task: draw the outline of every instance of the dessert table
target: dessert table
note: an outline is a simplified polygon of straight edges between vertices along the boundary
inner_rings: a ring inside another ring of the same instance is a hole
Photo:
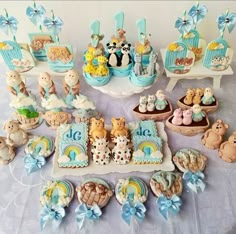
[[[111,233],[115,234],[126,233],[192,233],[210,234],[223,233],[231,234],[236,233],[236,205],[235,201],[236,187],[236,164],[227,164],[218,157],[217,151],[208,150],[199,142],[202,134],[192,137],[183,136],[166,129],[169,146],[172,152],[184,147],[191,147],[197,149],[207,156],[208,162],[205,172],[207,187],[203,193],[196,194],[184,190],[182,197],[184,203],[180,214],[166,221],[159,213],[154,195],[150,192],[146,204],[147,211],[145,221],[140,225],[130,227],[121,219],[121,207],[113,196],[109,204],[104,208],[101,220],[93,225],[87,225],[85,229],[78,231],[74,211],[78,204],[76,197],[66,210],[67,214],[56,233]],[[0,234],[12,234],[53,233],[47,228],[41,233],[39,223],[39,214],[41,207],[39,200],[40,185],[51,179],[53,157],[51,157],[45,167],[40,171],[27,175],[23,166],[24,147],[17,149],[17,155],[14,161],[8,165],[0,167],[0,184],[1,188],[0,199]],[[81,93],[86,95],[96,102],[97,108],[103,115],[108,125],[112,117],[124,116],[127,122],[134,120],[131,109],[138,104],[139,94],[134,95],[125,99],[117,99],[106,95],[92,88],[86,84],[81,75]],[[219,109],[209,116],[211,122],[219,118],[223,119],[230,127],[227,133],[227,138],[236,128],[235,114],[236,110],[235,92],[236,86],[236,80],[234,75],[223,76],[220,89],[215,90],[215,94],[219,101]],[[0,85],[1,89],[0,96],[0,128],[3,123],[12,116],[13,111],[9,106],[10,96],[6,88],[5,74],[7,70],[4,65],[0,63]],[[176,101],[184,95],[186,89],[190,87],[212,87],[212,83],[210,78],[199,80],[181,80],[176,84],[174,92],[166,93],[173,106],[177,108]],[[131,173],[111,173],[99,176],[114,186],[119,178],[126,177],[130,175],[139,177],[148,183],[153,172],[133,172]],[[143,94],[155,93],[157,89],[165,89],[168,79],[162,74],[152,88],[145,90]],[[36,77],[25,74],[26,80],[26,87],[38,98]],[[36,135],[45,134],[55,137],[56,133],[48,128],[44,123],[38,128],[29,132]],[[75,186],[79,184],[85,179],[94,175],[85,176],[68,176],[63,178],[69,179]],[[59,94],[62,95],[62,76],[52,76]],[[0,135],[6,135],[1,129]],[[231,68],[236,69],[235,62]]]

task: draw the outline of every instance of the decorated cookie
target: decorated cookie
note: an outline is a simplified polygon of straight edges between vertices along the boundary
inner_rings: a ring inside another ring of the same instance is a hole
[[[218,107],[218,102],[215,96],[214,95],[213,91],[211,88],[207,87],[208,88],[195,88],[197,89],[189,88],[187,91],[185,96],[180,98],[177,103],[177,105],[181,108],[185,109],[189,109],[193,107],[194,104],[196,104],[200,105],[202,110],[207,113],[210,113],[216,111]]]
[[[111,158],[111,151],[108,145],[109,143],[109,141],[105,138],[96,138],[93,142],[91,152],[93,160],[96,164],[101,165],[105,165],[109,163]]]
[[[2,41],[0,44],[0,53],[5,63],[11,71],[12,70],[19,72],[25,72],[31,70],[35,65],[35,63],[28,44],[24,43],[18,43],[16,39],[16,34],[18,27],[18,20],[13,16],[9,16],[7,11],[5,8],[5,16],[1,15],[0,20],[0,29],[7,35],[11,35],[13,39],[11,40]]]
[[[205,112],[203,112],[201,107],[199,104],[195,104],[191,107],[192,108],[187,110],[183,110],[180,108],[176,109],[173,114],[173,115],[169,117],[166,121],[166,126],[172,130],[186,136],[193,136],[197,134],[205,131],[209,126],[210,125],[209,120]]]
[[[125,136],[118,136],[114,138],[113,141],[115,144],[115,145],[112,150],[112,154],[113,160],[116,164],[123,165],[124,165],[130,162],[131,158],[131,150],[129,144],[130,140]]]
[[[28,174],[29,174],[36,171],[41,169],[46,163],[46,159],[44,159],[48,157],[54,152],[55,146],[54,147],[54,142],[50,137],[44,136],[35,136],[29,140],[25,148],[25,152],[26,154],[24,158],[24,166]]]
[[[15,147],[18,147],[23,145],[27,143],[28,139],[28,134],[21,128],[20,127],[17,121],[13,120],[9,120],[5,122],[3,126],[3,130],[5,130],[7,134],[7,144],[11,145]]]
[[[55,41],[53,34],[43,32],[43,23],[45,16],[46,12],[45,8],[41,5],[37,5],[34,1],[33,6],[34,7],[28,6],[26,10],[26,14],[31,22],[38,28],[40,32],[36,33],[29,33],[30,43],[31,41],[30,47],[31,45],[32,52],[35,58],[40,61],[46,61],[47,59],[45,48],[45,44],[54,43]]]
[[[15,158],[15,154],[14,149],[11,145],[8,145],[5,137],[0,136],[0,164],[5,165],[9,163]]]
[[[180,174],[173,172],[157,171],[152,177],[150,181],[150,185],[151,189],[154,194],[154,195],[158,197],[157,202],[158,208],[159,206],[159,211],[164,218],[167,219],[169,214],[177,214],[180,210],[181,204],[182,206],[182,201],[180,197],[179,197],[182,193],[183,188],[182,179],[180,175]]]
[[[103,180],[98,178],[90,178],[85,181],[80,185],[76,188],[77,194],[78,199],[80,204],[79,205],[75,210],[77,222],[80,230],[83,227],[85,219],[93,220],[94,221],[99,220],[102,213],[101,208],[105,207],[108,203],[113,194],[113,193],[110,186]]]
[[[227,162],[231,163],[236,162],[236,132],[233,132],[231,136],[227,139],[229,140],[224,142],[220,145],[219,154],[220,158],[221,158],[226,162]]]
[[[218,71],[222,71],[227,69],[230,65],[232,61],[234,51],[233,50],[230,46],[228,42],[224,38],[224,34],[227,28],[229,33],[231,33],[232,32],[234,28],[236,23],[235,19],[236,17],[236,13],[229,13],[229,10],[227,9],[225,14],[221,14],[217,19],[218,28],[220,33],[220,37],[210,42],[207,46],[203,61],[203,66],[211,70]]]
[[[56,181],[47,181],[47,184],[42,187],[40,195],[40,201],[43,208],[40,213],[40,223],[41,229],[44,229],[46,225],[50,220],[55,228],[60,225],[60,224],[62,220],[65,215],[65,210],[64,208],[69,206],[70,203],[74,196],[74,188],[72,184],[67,180],[61,181],[63,180],[60,180]]]
[[[143,203],[147,200],[148,194],[148,190],[146,184],[141,179],[132,177],[129,177],[125,179],[119,179],[116,185],[115,190],[116,197],[119,203],[122,204],[122,217],[125,222],[129,225],[131,224],[131,220],[134,219],[138,221],[138,222],[142,222],[143,221],[145,217],[146,209]]]
[[[158,136],[157,129],[155,124],[154,121],[148,120],[146,121],[141,121],[130,123],[129,126],[131,132],[131,136],[133,145],[133,149],[132,160],[135,164],[161,164],[163,160],[163,155],[162,151],[163,145],[162,139]]]
[[[223,136],[224,136],[226,132],[229,127],[228,124],[225,123],[221,120],[217,120],[212,126],[212,127],[205,132],[201,139],[202,144],[206,146],[207,148],[212,149],[219,149],[221,144],[223,140]]]
[[[91,118],[90,123],[90,127],[89,131],[90,141],[93,142],[98,138],[98,139],[101,138],[106,138],[107,136],[107,131],[104,126],[104,119],[102,118],[98,119],[94,118]]]
[[[125,125],[125,119],[123,117],[119,118],[114,118],[114,116],[111,120],[112,124],[111,135],[112,138],[115,138],[119,136],[124,136],[128,137],[129,133],[128,130]]]
[[[57,161],[59,167],[62,168],[75,168],[84,167],[88,166],[88,154],[87,150],[88,138],[88,133],[87,124],[83,123],[77,123],[75,124],[64,124],[60,126],[57,130],[56,147],[56,152],[58,160]]]

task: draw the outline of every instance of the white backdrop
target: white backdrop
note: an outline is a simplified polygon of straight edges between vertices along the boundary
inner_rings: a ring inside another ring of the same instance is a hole
[[[127,37],[132,44],[137,38],[136,20],[145,17],[147,20],[147,32],[152,34],[151,42],[155,49],[159,49],[165,47],[171,42],[178,39],[179,33],[174,27],[174,23],[178,16],[182,16],[184,10],[188,11],[195,1],[36,1],[43,5],[47,11],[48,15],[51,17],[50,9],[53,9],[55,14],[61,17],[64,22],[64,26],[60,35],[61,42],[70,43],[77,48],[80,53],[85,49],[90,38],[89,24],[95,19],[101,20],[101,33],[105,35],[105,43],[114,32],[114,22],[113,17],[116,12],[122,10],[125,14],[125,20],[124,27],[127,32]],[[236,1],[200,1],[201,4],[205,4],[208,9],[208,13],[205,19],[199,25],[199,30],[208,42],[219,35],[217,28],[216,19],[220,14],[225,12],[226,8],[229,8],[230,12],[236,12]],[[30,22],[25,13],[27,6],[33,4],[32,1],[0,1],[0,14],[4,14],[3,8],[7,8],[9,14],[14,15],[19,21],[19,29],[17,33],[17,38],[19,42],[28,41],[28,37],[27,33],[37,31],[37,28]],[[229,39],[231,46],[236,50],[236,44],[234,42],[236,38],[236,30],[230,35],[225,32],[225,38]],[[0,39],[5,39],[5,35],[0,31]]]

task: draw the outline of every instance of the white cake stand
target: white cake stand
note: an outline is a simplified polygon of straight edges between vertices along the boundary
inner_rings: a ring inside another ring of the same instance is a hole
[[[219,89],[220,87],[221,80],[222,76],[228,76],[233,74],[234,73],[231,67],[229,66],[226,70],[222,71],[215,71],[208,69],[207,68],[203,66],[202,61],[201,59],[200,61],[196,62],[189,72],[185,74],[177,74],[169,72],[166,68],[164,68],[167,77],[170,78],[169,82],[165,90],[169,92],[172,91],[179,80],[184,79],[201,79],[206,78],[208,77],[213,79],[213,88],[215,89]],[[161,54],[164,65],[166,50],[167,49],[161,49]]]

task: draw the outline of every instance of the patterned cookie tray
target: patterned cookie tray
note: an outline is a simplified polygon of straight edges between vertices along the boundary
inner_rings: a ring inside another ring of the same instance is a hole
[[[69,175],[74,176],[82,176],[88,174],[105,174],[114,172],[123,173],[136,172],[134,171],[145,172],[150,172],[158,170],[171,171],[175,170],[174,169],[174,165],[172,161],[172,154],[168,145],[168,140],[167,135],[164,129],[164,123],[160,122],[156,123],[157,130],[159,134],[163,141],[163,149],[164,159],[162,163],[163,164],[135,164],[131,162],[129,164],[125,165],[121,165],[115,164],[111,159],[111,162],[107,165],[98,165],[93,162],[91,158],[90,157],[89,165],[88,167],[80,168],[59,168],[57,160],[58,160],[58,152],[56,148],[56,150],[53,159],[53,163],[52,176],[54,177],[69,176]],[[57,146],[57,141],[56,144]]]

